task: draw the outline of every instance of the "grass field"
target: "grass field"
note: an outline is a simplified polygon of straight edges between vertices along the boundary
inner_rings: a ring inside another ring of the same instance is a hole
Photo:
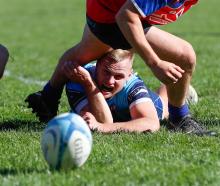
[[[63,52],[80,40],[85,18],[85,1],[79,0],[40,0],[36,1],[30,0],[0,0],[0,43],[4,44],[9,48],[11,55],[7,68],[6,76],[0,82],[0,185],[37,185],[156,185],[220,185],[220,137],[198,137],[168,132],[163,126],[161,131],[155,134],[122,134],[105,135],[93,133],[93,150],[86,164],[81,168],[67,172],[51,172],[43,158],[40,146],[40,138],[45,124],[39,122],[26,106],[24,100],[28,94],[41,89],[43,82],[49,79],[58,59]],[[220,39],[219,20],[220,14],[218,8],[220,4],[219,0],[204,0],[174,24],[166,25],[163,29],[183,38],[193,44],[197,55],[197,67],[192,82],[199,95],[199,103],[191,108],[192,113],[209,128],[220,132],[220,85],[219,81],[220,75]],[[151,88],[156,88],[159,84],[138,56],[135,60],[135,68]],[[59,112],[65,112],[69,110],[65,96],[63,96]]]

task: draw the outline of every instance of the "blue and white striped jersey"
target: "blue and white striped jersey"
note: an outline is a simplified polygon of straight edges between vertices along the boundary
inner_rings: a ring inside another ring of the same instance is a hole
[[[106,100],[109,106],[113,116],[114,122],[124,121],[128,121],[131,120],[130,112],[130,108],[136,104],[143,102],[152,101],[154,104],[156,108],[158,115],[159,119],[163,118],[162,117],[163,106],[160,97],[155,93],[149,90],[144,83],[139,77],[134,74],[133,74],[126,83],[121,91],[119,92],[114,96]],[[79,113],[88,103],[85,92],[83,88],[80,84],[71,82],[66,83],[66,92],[69,102],[71,108],[74,112]],[[96,68],[95,64],[89,64],[85,66],[85,67],[89,72],[94,79],[95,77],[95,68]]]

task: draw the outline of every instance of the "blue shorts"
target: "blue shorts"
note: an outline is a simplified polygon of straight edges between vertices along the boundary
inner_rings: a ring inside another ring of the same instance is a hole
[[[114,49],[122,49],[127,50],[132,48],[122,33],[120,29],[117,24],[118,23],[105,24],[107,23],[99,23],[93,20],[87,16],[87,24],[89,27],[92,33],[100,40],[104,43],[110,46]],[[147,23],[142,23],[143,29],[145,29],[151,26]]]
[[[160,120],[164,119],[163,116],[164,118],[163,113],[163,103],[159,95],[152,91],[148,89],[150,97],[151,97],[152,101],[153,102],[157,112],[158,117]]]

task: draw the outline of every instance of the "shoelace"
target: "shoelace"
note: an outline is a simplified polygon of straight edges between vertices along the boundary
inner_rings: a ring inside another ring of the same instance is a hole
[[[200,126],[196,120],[191,117],[187,117],[182,121],[180,126],[184,126],[182,127],[189,125],[196,129],[196,130],[203,131],[205,130],[204,127]]]

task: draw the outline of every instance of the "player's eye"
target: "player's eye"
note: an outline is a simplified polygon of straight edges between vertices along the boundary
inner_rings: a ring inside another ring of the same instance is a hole
[[[117,80],[123,79],[125,77],[122,75],[116,75],[113,77]]]

